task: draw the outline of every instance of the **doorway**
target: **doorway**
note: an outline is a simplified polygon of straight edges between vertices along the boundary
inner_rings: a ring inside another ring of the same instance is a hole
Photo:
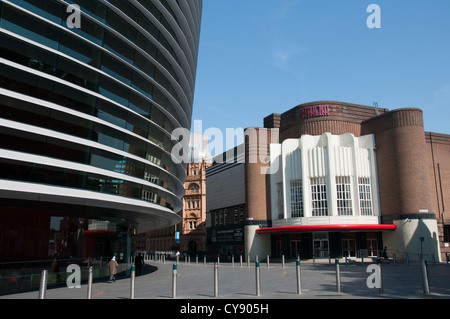
[[[342,249],[343,257],[356,257],[356,240],[354,239],[342,239]]]
[[[329,243],[328,239],[314,239],[313,243],[314,253],[314,257],[319,258],[325,258],[329,257]]]

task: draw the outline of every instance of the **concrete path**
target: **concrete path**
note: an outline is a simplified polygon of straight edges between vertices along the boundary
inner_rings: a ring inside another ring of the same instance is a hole
[[[427,299],[450,298],[450,266],[444,264],[428,265],[429,295],[423,293],[422,270],[419,263],[407,265],[399,263],[395,268],[391,262],[381,264],[383,289],[369,289],[367,285],[368,277],[372,274],[366,271],[370,263],[352,262],[346,264],[341,261],[339,268],[341,281],[341,292],[337,292],[336,277],[336,266],[323,261],[316,263],[301,261],[301,294],[297,294],[296,262],[287,263],[284,269],[280,263],[271,263],[269,268],[264,262],[260,263],[260,296],[256,296],[255,263],[248,267],[245,263],[241,268],[238,263],[233,266],[229,263],[218,265],[218,285],[219,297],[214,297],[214,264],[179,263],[177,269],[177,300],[188,300],[201,299],[205,300],[240,299],[342,299]],[[173,262],[166,261],[166,263],[154,262],[147,262],[144,268],[144,274],[135,278],[135,299],[172,299]],[[131,279],[128,277],[120,279],[113,283],[109,283],[105,280],[95,281],[92,286],[92,299],[130,299]],[[47,289],[46,299],[87,299],[87,284],[83,283],[80,289],[66,287]],[[38,291],[1,296],[0,299],[38,299]]]

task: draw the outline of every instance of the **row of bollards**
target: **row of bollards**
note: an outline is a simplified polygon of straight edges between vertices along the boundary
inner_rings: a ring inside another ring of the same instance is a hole
[[[260,263],[257,258],[255,265],[255,296],[261,296],[261,282],[260,267]],[[214,296],[215,298],[219,297],[219,263],[215,261],[214,266]],[[177,298],[177,264],[173,264],[172,279],[172,298]],[[301,277],[300,260],[298,259],[296,263],[296,270],[297,290],[297,294],[302,294],[301,281]]]
[[[255,296],[261,296],[261,283],[260,266],[260,262],[256,258],[255,267]],[[426,261],[422,261],[421,264],[423,284],[423,294],[430,294],[428,275]],[[375,265],[373,264],[369,266],[368,271],[374,268],[377,272],[378,277],[377,278],[375,287],[377,287],[380,293],[384,293],[383,287],[383,283],[382,272],[381,268],[379,264]],[[299,257],[296,262],[296,274],[297,294],[302,294],[301,268],[300,261]],[[340,264],[339,259],[335,259],[336,288],[337,293],[342,293],[341,285],[341,281]],[[219,297],[219,264],[214,262],[214,297]],[[176,264],[174,264],[172,297],[176,299]]]
[[[429,295],[430,291],[427,265],[426,261],[421,260],[421,268],[423,288],[423,293]],[[261,296],[261,286],[260,263],[257,256],[256,258],[255,267],[255,292],[256,296]],[[39,293],[39,299],[45,299],[47,287],[48,274],[48,270],[43,270],[41,274],[41,279]],[[214,262],[214,297],[219,297],[219,262]],[[297,257],[296,266],[296,274],[297,294],[302,294],[301,271],[300,259]],[[173,264],[172,278],[172,298],[177,298],[177,263]],[[339,258],[335,260],[336,284],[336,290],[339,294],[341,291],[341,279]],[[131,268],[130,293],[130,299],[135,299],[135,268],[134,264]],[[87,299],[92,299],[93,267],[89,267],[89,271],[87,291]],[[383,284],[381,271],[381,267],[378,265],[370,265],[375,267],[378,272],[379,280],[377,289],[378,287],[381,294],[383,291]],[[242,259],[240,261],[242,265]],[[269,268],[269,262],[267,264]]]
[[[256,258],[255,267],[255,296],[261,296],[261,285],[260,266],[260,262]],[[426,261],[422,261],[421,264],[423,284],[423,294],[430,294],[428,274]],[[219,264],[214,262],[214,297],[219,297]],[[298,258],[296,262],[296,272],[297,294],[302,294],[301,272],[301,268],[300,259]],[[341,286],[341,282],[340,265],[339,259],[335,259],[336,283],[336,292],[342,292]],[[172,298],[176,298],[177,282],[177,264],[173,264],[173,277],[172,294]],[[376,270],[378,271],[379,281],[377,286],[380,293],[383,293],[383,281],[381,269],[380,265],[372,265],[377,267]],[[132,295],[132,299],[135,297]]]
[[[39,292],[38,298],[41,299],[45,299],[46,295],[48,278],[48,270],[44,270],[41,272],[41,276]],[[88,279],[87,286],[87,299],[92,299],[92,295],[93,273],[93,267],[89,267]],[[134,264],[131,268],[130,293],[130,299],[135,299],[135,266]]]

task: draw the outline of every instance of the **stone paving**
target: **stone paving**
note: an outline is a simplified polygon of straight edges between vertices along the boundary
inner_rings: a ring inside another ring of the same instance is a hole
[[[418,262],[407,265],[399,263],[395,266],[390,262],[381,264],[382,276],[382,290],[376,288],[368,289],[367,280],[371,273],[367,272],[367,267],[372,264],[353,261],[346,263],[341,260],[339,267],[341,284],[341,291],[337,292],[336,277],[336,265],[323,260],[314,264],[310,261],[301,261],[301,294],[297,294],[296,262],[286,263],[284,269],[280,263],[271,263],[269,268],[265,262],[260,262],[260,296],[256,296],[256,268],[253,262],[249,268],[245,262],[241,267],[239,263],[221,263],[218,268],[218,297],[215,297],[214,280],[214,263],[191,263],[179,262],[177,268],[177,300],[193,300],[250,299],[254,300],[281,299],[445,299],[450,298],[450,266],[445,263],[428,264],[428,277],[430,294],[424,294],[422,268]],[[134,299],[172,300],[173,261],[163,262],[147,262],[141,276],[135,276]],[[131,277],[124,277],[111,284],[106,279],[93,281],[92,289],[92,299],[130,299]],[[66,287],[47,289],[45,299],[87,299],[87,284],[83,282],[81,288],[70,289]],[[0,296],[0,299],[38,299],[38,291]]]

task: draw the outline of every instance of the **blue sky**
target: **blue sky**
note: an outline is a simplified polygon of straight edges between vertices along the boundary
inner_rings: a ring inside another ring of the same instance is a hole
[[[450,134],[450,0],[444,0],[370,0],[204,0],[193,119],[203,121],[195,129],[202,134],[209,128],[217,128],[223,131],[227,128],[261,127],[265,116],[275,112],[282,113],[302,103],[323,100],[334,100],[372,106],[375,101],[381,107],[391,109],[410,107],[418,107],[424,110],[425,131]],[[365,11],[370,4],[378,4],[381,10],[381,29],[369,29],[366,22],[371,13]]]

